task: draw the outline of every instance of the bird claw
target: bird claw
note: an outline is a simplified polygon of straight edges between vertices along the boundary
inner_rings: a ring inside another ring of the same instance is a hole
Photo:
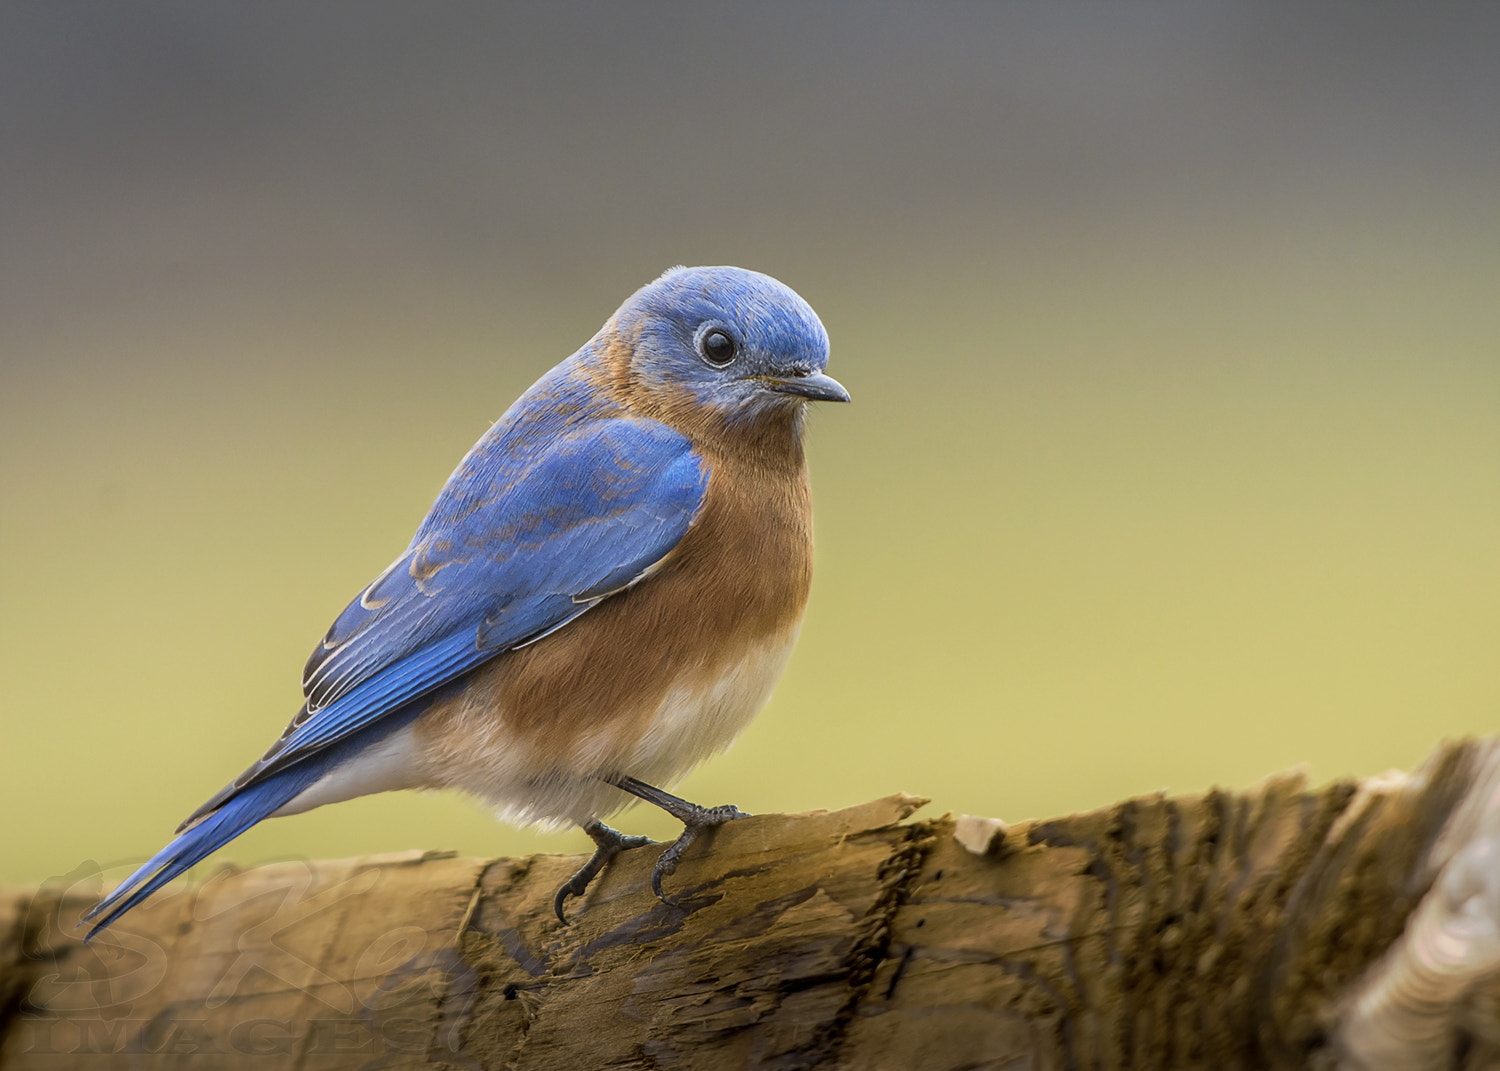
[[[662,880],[675,871],[685,850],[704,830],[711,830],[732,820],[751,816],[732,805],[725,805],[709,808],[689,803],[690,811],[673,815],[684,822],[684,831],[659,857],[653,869],[651,883],[654,894],[663,903],[672,903],[665,896],[662,889]]]
[[[662,879],[674,872],[685,850],[704,830],[713,829],[730,821],[751,816],[732,805],[705,807],[683,799],[630,776],[616,775],[605,779],[612,785],[660,808],[684,824],[683,833],[662,853],[653,869],[652,888],[658,899],[665,903],[670,903],[662,892]]]
[[[554,899],[554,912],[563,925],[569,924],[564,911],[568,897],[582,897],[592,881],[610,861],[623,851],[651,843],[650,838],[645,836],[625,835],[598,821],[584,825],[584,830],[595,842],[597,847],[590,859],[559,888]]]

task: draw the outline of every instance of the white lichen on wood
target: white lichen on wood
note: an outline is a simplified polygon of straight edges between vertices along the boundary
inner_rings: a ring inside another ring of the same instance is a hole
[[[1472,782],[1422,868],[1437,877],[1408,921],[1405,932],[1359,984],[1342,1015],[1337,1036],[1341,1066],[1352,1071],[1433,1071],[1453,1067],[1474,1008],[1472,998],[1478,986],[1500,973],[1500,749],[1491,746],[1475,759]]]

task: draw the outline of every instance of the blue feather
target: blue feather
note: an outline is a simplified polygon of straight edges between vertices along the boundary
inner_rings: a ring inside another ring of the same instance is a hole
[[[707,472],[685,437],[655,422],[637,419],[602,420],[554,438],[548,451],[528,459],[523,471],[515,475],[494,440],[505,439],[504,419],[459,466],[405,554],[343,612],[307,665],[303,681],[313,710],[328,705],[382,669],[455,632],[481,629],[484,647],[496,653],[573,615],[572,599],[607,584],[606,591],[622,586],[674,547],[695,517],[707,484]],[[488,462],[476,470],[471,461],[476,454]]]
[[[309,761],[288,768],[244,790],[176,838],[128,877],[97,905],[82,916],[82,922],[94,922],[84,939],[88,941],[161,887],[292,800],[344,760],[413,719],[419,711],[412,709],[363,735],[349,739]]]
[[[516,421],[526,422],[524,407],[559,409],[542,388],[555,389],[556,370],[535,387],[477,445],[451,477],[407,552],[345,609],[309,661],[304,682],[309,701],[272,750],[186,820],[180,834],[85,917],[98,920],[90,936],[219,847],[287,804],[348,756],[421,712],[417,700],[499,654],[566,624],[601,599],[629,585],[677,544],[695,519],[708,485],[708,469],[683,435],[653,421],[624,417],[593,420],[548,438],[542,450],[528,437],[515,443]]]

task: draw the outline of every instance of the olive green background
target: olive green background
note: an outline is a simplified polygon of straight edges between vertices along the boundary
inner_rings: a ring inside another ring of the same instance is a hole
[[[37,881],[94,860],[112,868],[155,851],[181,817],[263,751],[298,705],[301,662],[342,605],[401,550],[453,464],[523,388],[584,341],[625,296],[673,263],[734,263],[776,274],[820,310],[853,406],[820,408],[810,421],[819,566],[801,643],[772,702],[739,743],[680,784],[687,797],[759,811],[833,808],[902,789],[935,797],[935,808],[1020,818],[1090,808],[1130,794],[1242,785],[1298,762],[1320,780],[1414,764],[1444,736],[1494,731],[1500,704],[1500,16],[1495,5],[771,5],[215,4],[5,4],[0,24],[0,881]],[[264,823],[222,854],[243,861],[431,847],[486,854],[583,850],[582,834],[512,831],[458,797],[401,794]],[[639,809],[620,824],[663,837],[671,820]]]

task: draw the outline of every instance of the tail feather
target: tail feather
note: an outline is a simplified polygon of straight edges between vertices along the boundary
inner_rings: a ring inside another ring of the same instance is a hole
[[[324,762],[305,762],[283,771],[241,792],[173,840],[82,917],[82,923],[94,923],[83,940],[90,940],[164,885],[289,802],[323,775],[327,768]]]

